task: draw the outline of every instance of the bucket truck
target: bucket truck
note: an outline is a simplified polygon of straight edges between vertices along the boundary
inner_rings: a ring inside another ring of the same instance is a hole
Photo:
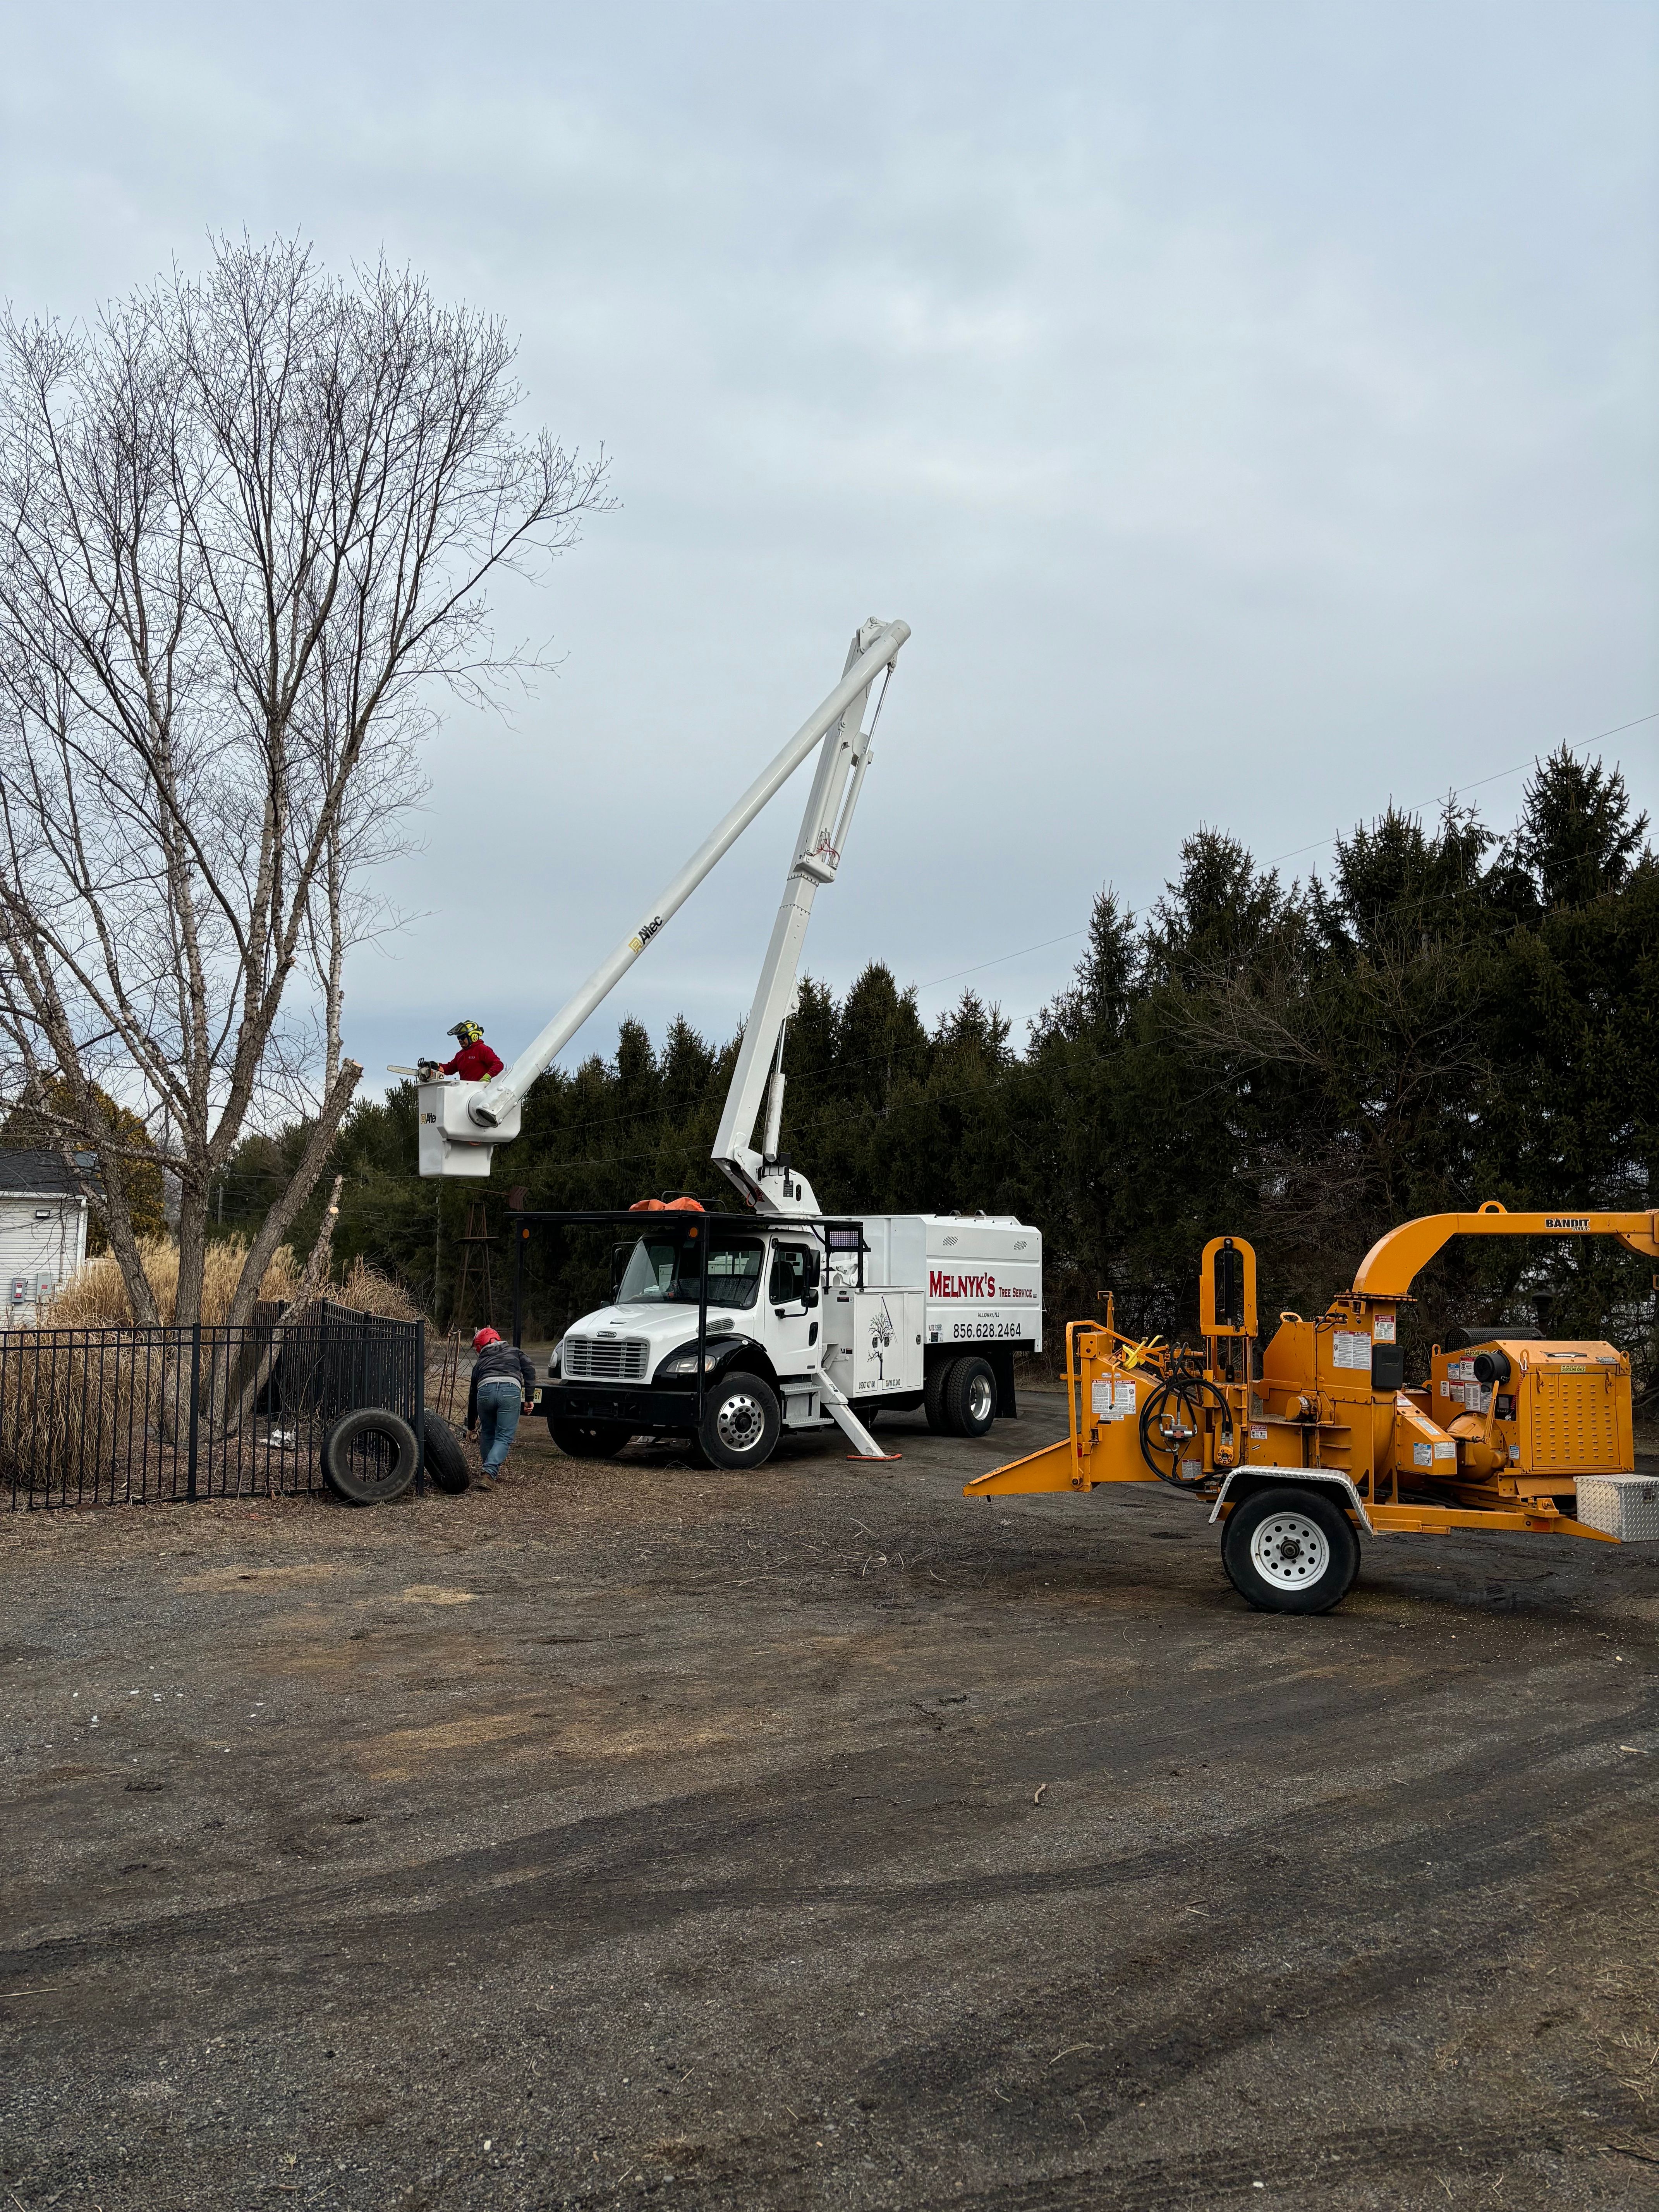
[[[681,1436],[717,1465],[763,1465],[784,1431],[842,1430],[859,1457],[884,1457],[866,1425],[872,1409],[924,1410],[935,1430],[975,1437],[1016,1412],[1013,1354],[1042,1345],[1042,1240],[1037,1230],[1011,1217],[921,1213],[825,1217],[805,1174],[781,1150],[786,1025],[795,1006],[800,955],[817,890],[836,880],[850,822],[872,762],[874,730],[908,625],[869,620],[854,637],[842,680],[718,824],[630,933],[507,1069],[489,1084],[422,1082],[418,1092],[422,1176],[487,1176],[494,1148],[518,1135],[524,1094],[790,775],[817,749],[817,765],[712,1153],[744,1204],[743,1215],[647,1213],[617,1258],[613,1302],[572,1323],[554,1352],[542,1403],[556,1442],[577,1455],[610,1456],[636,1434]],[[878,678],[881,685],[867,730],[864,720]]]

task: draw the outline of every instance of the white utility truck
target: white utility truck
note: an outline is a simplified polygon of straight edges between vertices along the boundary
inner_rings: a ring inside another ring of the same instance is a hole
[[[554,1352],[543,1402],[556,1442],[580,1455],[609,1455],[637,1434],[683,1436],[714,1463],[736,1467],[763,1464],[783,1431],[840,1429],[860,1457],[884,1457],[866,1424],[872,1411],[924,1409],[933,1427],[971,1437],[1015,1412],[1014,1353],[1041,1348],[1041,1233],[1015,1218],[980,1214],[824,1215],[806,1178],[781,1151],[785,1029],[795,1006],[800,954],[817,890],[836,880],[892,669],[908,627],[869,620],[854,637],[842,679],[681,870],[646,917],[513,1064],[491,1083],[423,1082],[419,1089],[421,1173],[426,1176],[486,1176],[494,1147],[518,1135],[523,1094],[763,806],[816,747],[817,768],[712,1155],[744,1202],[743,1215],[662,1209],[640,1215],[636,1241],[617,1249],[612,1304],[571,1324]],[[867,731],[864,717],[878,677],[882,684]],[[753,1141],[764,1105],[763,1140]]]

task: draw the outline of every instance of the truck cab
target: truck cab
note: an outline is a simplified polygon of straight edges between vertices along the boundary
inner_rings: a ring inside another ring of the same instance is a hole
[[[924,1410],[934,1429],[975,1436],[1016,1412],[1014,1352],[1041,1348],[1041,1237],[1012,1218],[910,1215],[808,1220],[714,1214],[651,1223],[615,1255],[613,1301],[572,1323],[554,1349],[542,1402],[555,1442],[575,1456],[610,1457],[635,1436],[681,1437],[704,1462],[734,1467],[763,1465],[784,1432],[823,1432],[836,1422],[832,1405],[851,1409],[866,1427],[875,1413]]]

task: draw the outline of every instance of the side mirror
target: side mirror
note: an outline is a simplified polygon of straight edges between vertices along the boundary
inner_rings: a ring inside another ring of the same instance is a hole
[[[611,1256],[611,1294],[613,1303],[620,1288],[632,1248],[629,1244],[619,1243],[612,1247]]]

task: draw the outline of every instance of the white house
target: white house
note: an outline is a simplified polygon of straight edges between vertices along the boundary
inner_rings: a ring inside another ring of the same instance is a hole
[[[0,1150],[0,1327],[34,1322],[38,1308],[86,1258],[88,1231],[88,1205],[60,1157],[51,1151]]]

